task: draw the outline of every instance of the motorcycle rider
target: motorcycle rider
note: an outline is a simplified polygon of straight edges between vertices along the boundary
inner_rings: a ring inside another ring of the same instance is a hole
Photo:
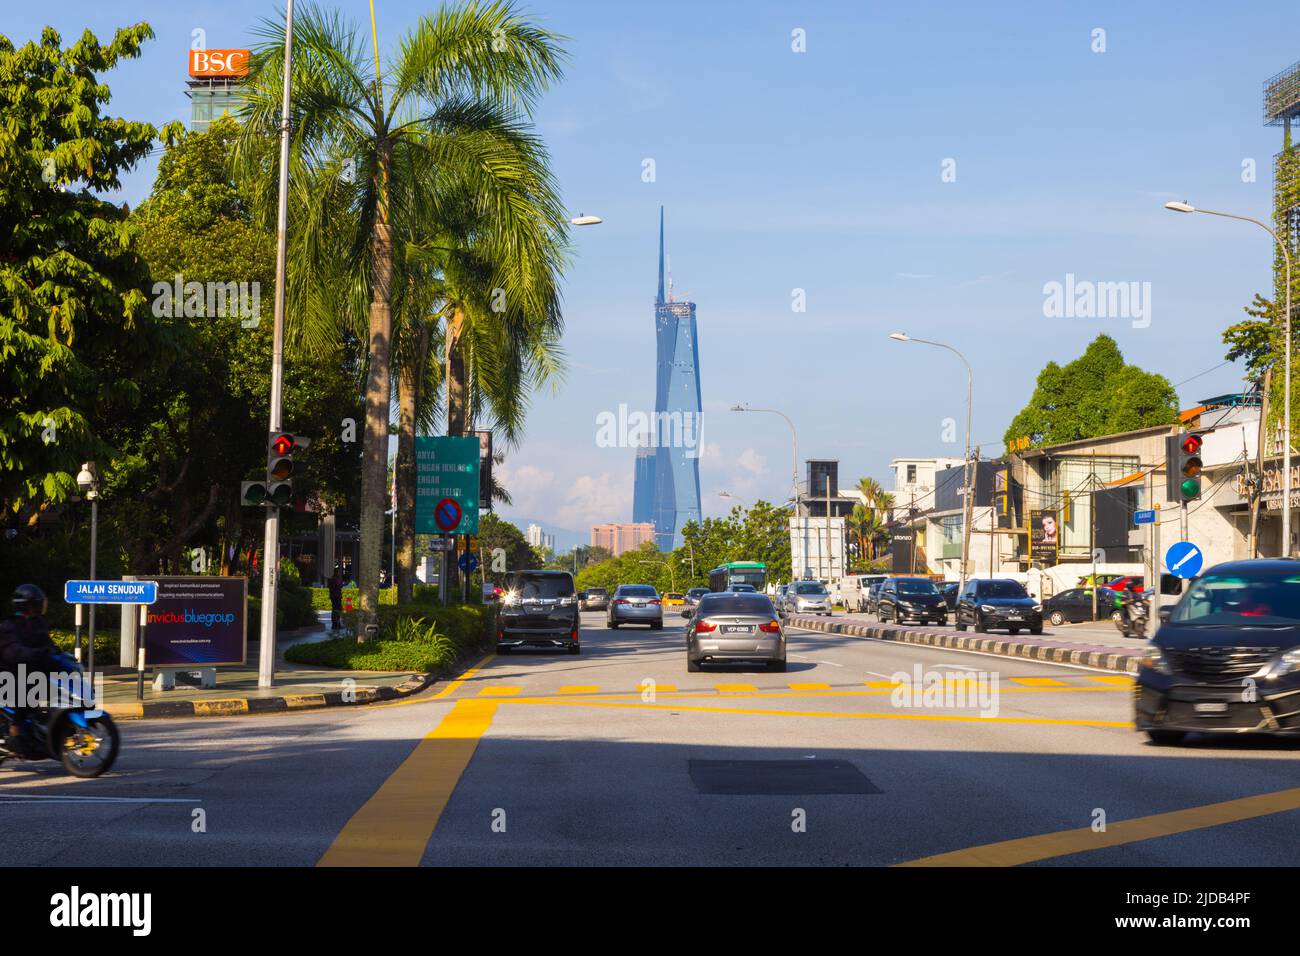
[[[1131,608],[1143,600],[1143,593],[1139,583],[1135,580],[1130,580],[1125,587],[1115,592],[1115,605],[1121,616],[1120,629],[1122,634],[1129,636],[1134,623]]]
[[[30,669],[58,670],[54,657],[58,651],[50,636],[50,630],[44,616],[48,603],[45,593],[35,584],[21,584],[14,590],[11,602],[14,614],[0,622],[0,670],[15,671],[20,664]],[[15,705],[15,722],[6,729],[9,744],[20,732],[19,720],[26,709]]]

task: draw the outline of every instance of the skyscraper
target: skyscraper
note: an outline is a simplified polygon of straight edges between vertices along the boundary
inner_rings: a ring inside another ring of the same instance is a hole
[[[673,299],[670,280],[665,286],[664,219],[661,206],[658,289],[655,305],[656,358],[656,401],[648,449],[639,449],[634,484],[634,520],[653,520],[656,542],[660,550],[669,550],[682,544],[681,530],[686,523],[702,519],[698,461],[701,444],[701,397],[695,303]],[[652,515],[643,514],[646,502],[653,502]],[[653,455],[653,466],[642,454]]]

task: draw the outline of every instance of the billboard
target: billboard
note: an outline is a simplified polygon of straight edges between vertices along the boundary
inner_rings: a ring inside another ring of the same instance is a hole
[[[195,77],[225,77],[246,76],[249,71],[249,49],[190,49],[189,54],[189,75]]]
[[[1031,510],[1030,515],[1030,556],[1032,561],[1048,565],[1056,565],[1059,545],[1059,530],[1056,510]]]
[[[242,577],[180,576],[158,578],[157,600],[148,608],[144,641],[147,667],[201,667],[245,663],[247,647],[247,579]]]

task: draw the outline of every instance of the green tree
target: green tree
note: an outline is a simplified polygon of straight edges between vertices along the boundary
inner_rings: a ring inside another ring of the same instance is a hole
[[[295,157],[293,171],[297,229],[290,292],[306,338],[329,341],[342,327],[364,332],[369,360],[362,460],[360,586],[361,634],[376,614],[392,384],[393,298],[403,279],[396,271],[407,261],[405,246],[429,235],[429,215],[445,197],[470,196],[482,231],[493,236],[494,249],[516,244],[523,257],[541,258],[555,222],[537,222],[535,203],[519,201],[546,190],[534,179],[540,146],[521,123],[539,92],[559,76],[560,53],[553,36],[519,16],[510,4],[469,4],[423,17],[403,39],[381,82],[374,75],[369,43],[344,19],[309,6],[295,24],[293,72]],[[256,156],[257,139],[280,124],[284,23],[269,22],[251,58],[244,132],[238,154],[247,173],[259,176],[269,197],[272,171]]]
[[[503,582],[505,573],[537,567],[534,554],[521,531],[512,523],[489,512],[480,515],[479,545],[484,557],[484,576],[498,584]],[[493,570],[494,556],[499,549],[504,555],[506,572]]]
[[[1176,391],[1166,378],[1125,363],[1115,341],[1107,335],[1099,335],[1079,358],[1063,367],[1052,361],[1040,372],[1035,390],[1028,404],[1019,412],[1005,432],[1004,438],[1008,442],[1026,435],[1034,445],[1049,445],[1171,423],[1177,420],[1178,408]]]
[[[112,452],[105,424],[130,418],[141,403],[139,380],[147,375],[154,355],[167,349],[150,320],[144,290],[146,271],[136,251],[137,232],[124,209],[101,199],[96,193],[120,188],[120,175],[146,156],[157,134],[153,126],[107,115],[110,90],[98,75],[137,55],[152,29],[144,23],[118,30],[107,45],[87,30],[76,44],[64,49],[59,33],[47,26],[38,41],[16,49],[8,38],[0,35],[0,250],[0,516],[0,526],[32,527],[43,511],[76,493],[75,475],[84,459],[106,460]]]

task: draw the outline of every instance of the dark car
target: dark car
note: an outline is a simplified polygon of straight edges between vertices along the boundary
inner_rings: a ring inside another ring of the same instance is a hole
[[[605,610],[608,606],[609,596],[608,589],[601,587],[591,587],[582,592],[579,596],[579,602],[581,610]]]
[[[1300,734],[1300,562],[1284,559],[1256,559],[1217,564],[1194,580],[1154,635],[1151,654],[1143,660],[1136,680],[1135,725],[1157,744],[1177,744],[1189,733],[1265,733],[1291,735]]]
[[[556,571],[528,570],[507,575],[497,626],[497,651],[502,654],[521,647],[547,647],[567,649],[570,654],[580,654],[580,624],[578,604],[572,575],[568,572]]]
[[[938,585],[939,590],[949,611],[955,611],[956,604],[959,596],[960,588],[960,582],[950,581]]]
[[[1072,588],[1051,597],[1042,603],[1042,614],[1054,627],[1064,624],[1093,621],[1093,588]],[[1115,606],[1115,592],[1109,588],[1099,588],[1096,595],[1096,620],[1105,620],[1111,616]]]
[[[865,602],[865,609],[866,613],[875,613],[877,609],[879,597],[885,581],[877,581],[870,585],[866,593]]]
[[[1012,579],[973,579],[968,582],[956,605],[955,620],[957,631],[964,631],[969,625],[979,634],[994,628],[1006,629],[1013,635],[1026,628],[1033,634],[1042,634],[1042,607],[1029,595],[1022,584]]]
[[[767,596],[759,593],[727,590],[702,596],[686,624],[687,648],[687,668],[689,672],[698,672],[704,663],[762,662],[771,670],[785,672],[787,664],[786,641],[782,624],[774,606]]]
[[[930,579],[899,577],[882,581],[876,604],[877,621],[885,622],[906,623],[909,619],[922,623],[947,623],[947,605],[935,584]]]
[[[709,587],[696,587],[688,590],[684,596],[684,601],[685,605],[691,607],[695,606],[703,595],[711,593]]]

